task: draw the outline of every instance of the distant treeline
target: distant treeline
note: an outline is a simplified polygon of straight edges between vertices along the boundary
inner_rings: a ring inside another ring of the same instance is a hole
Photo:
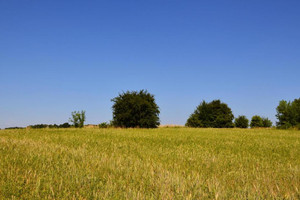
[[[112,108],[113,112],[113,119],[109,123],[103,122],[98,125],[99,128],[119,127],[124,128],[157,128],[160,124],[159,113],[160,115],[160,110],[155,101],[154,95],[147,92],[147,90],[141,90],[139,91],[128,91],[120,94],[111,100],[113,104]],[[248,128],[249,126],[252,128],[268,128],[273,126],[272,122],[268,118],[257,115],[255,115],[249,120],[246,116],[242,115],[235,118],[230,107],[225,103],[221,102],[221,100],[214,100],[210,102],[203,101],[198,105],[193,113],[188,118],[185,126],[190,127],[215,128]],[[293,101],[286,101],[284,100],[280,101],[276,109],[277,112],[276,116],[278,120],[276,123],[276,127],[282,129],[296,128],[300,130],[300,98]],[[84,123],[86,119],[85,111],[75,111],[71,113],[71,118],[68,120],[73,124],[66,123],[58,125],[54,124],[52,125],[42,124],[32,125],[28,128],[69,128],[71,127],[80,128],[84,127]],[[97,125],[90,125],[86,127],[94,127]],[[21,128],[19,127],[12,127],[9,129],[16,128]]]
[[[234,116],[231,109],[228,105],[224,103],[219,100],[214,100],[210,102],[202,101],[199,106],[197,106],[196,110],[191,114],[186,123],[185,126],[190,127],[213,128],[235,128],[233,127],[242,128],[249,128],[249,124],[251,128],[267,128],[272,127],[272,122],[267,118],[256,115],[252,117],[250,124],[246,116],[242,115],[234,119]]]
[[[7,129],[24,129],[24,127],[7,127],[9,128],[4,128]]]
[[[59,125],[55,124],[48,124],[50,125],[46,124],[41,124],[31,125],[27,127],[29,128],[37,129],[42,128],[69,128],[72,126],[68,123],[64,123]]]

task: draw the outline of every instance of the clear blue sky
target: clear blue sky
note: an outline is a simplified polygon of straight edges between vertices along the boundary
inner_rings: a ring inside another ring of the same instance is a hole
[[[161,111],[160,118],[162,124],[184,124],[188,117],[202,100],[210,101],[214,99],[220,99],[231,107],[235,116],[242,115],[249,117],[256,114],[268,117],[275,123],[276,106],[281,99],[292,100],[300,97],[300,0],[286,1],[281,0],[227,1],[150,0],[140,1],[76,1],[0,0],[0,128],[41,123],[65,123],[73,110],[86,110],[88,124],[112,120],[111,99],[123,91],[145,89],[154,94]]]

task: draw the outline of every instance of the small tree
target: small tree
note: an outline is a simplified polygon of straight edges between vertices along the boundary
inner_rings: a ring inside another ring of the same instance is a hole
[[[262,118],[262,127],[269,128],[272,126],[272,121],[267,118]]]
[[[191,127],[204,127],[223,128],[230,128],[234,127],[234,125],[232,121],[234,117],[230,108],[229,108],[227,104],[223,103],[219,100],[215,100],[207,104],[204,100],[198,107],[197,107],[195,111],[191,114],[186,123],[186,126]]]
[[[159,119],[159,112],[160,114],[159,108],[155,102],[154,95],[150,94],[145,89],[140,91],[124,92],[118,96],[111,100],[114,103],[112,107],[113,113],[113,119],[112,124],[117,127],[121,127],[132,128],[136,127],[145,128],[156,128],[160,124]]]
[[[250,125],[251,128],[262,127],[263,127],[263,121],[261,117],[257,115],[256,115],[252,117]]]
[[[235,122],[235,127],[240,128],[248,128],[249,124],[249,121],[246,116],[242,115],[243,116],[239,116],[236,118],[234,124]]]
[[[71,113],[72,117],[70,118],[70,122],[72,122],[75,128],[82,128],[84,125],[85,119],[86,121],[85,111],[74,111]]]

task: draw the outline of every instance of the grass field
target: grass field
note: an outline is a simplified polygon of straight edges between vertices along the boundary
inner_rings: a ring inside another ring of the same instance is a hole
[[[82,129],[0,130],[0,199],[300,199],[300,131],[284,131],[276,130],[209,129],[170,128],[148,129]]]

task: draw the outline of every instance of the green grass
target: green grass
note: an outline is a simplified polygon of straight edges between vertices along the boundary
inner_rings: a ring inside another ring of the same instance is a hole
[[[268,129],[245,130],[239,129],[200,129],[178,128],[161,128],[152,130],[138,129],[82,129],[0,130],[0,199],[300,199],[300,131],[287,131]]]

